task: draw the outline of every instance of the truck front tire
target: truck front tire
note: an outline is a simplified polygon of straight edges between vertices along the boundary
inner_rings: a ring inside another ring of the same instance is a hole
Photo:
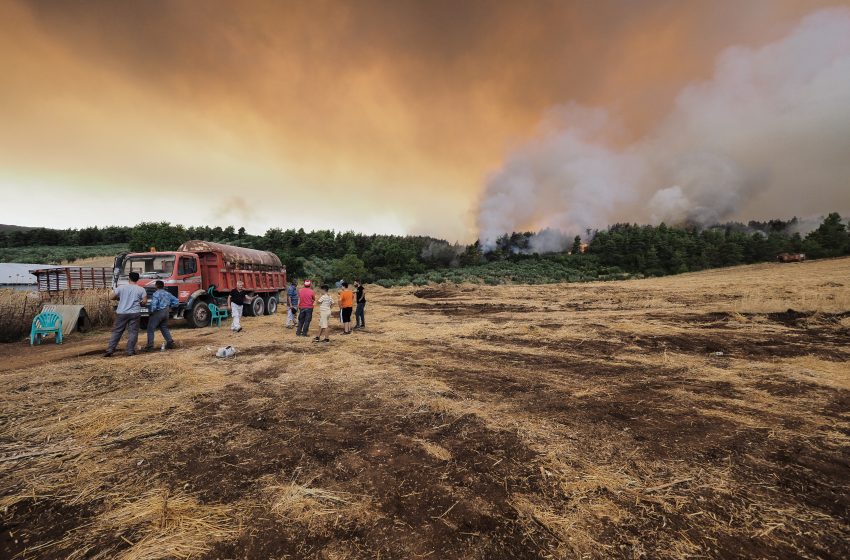
[[[207,326],[210,324],[211,314],[206,302],[198,299],[194,304],[192,308],[185,313],[185,317],[189,326],[192,328],[202,328]]]

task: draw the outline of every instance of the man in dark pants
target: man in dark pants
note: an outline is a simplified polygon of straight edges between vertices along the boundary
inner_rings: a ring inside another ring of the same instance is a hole
[[[153,350],[155,332],[158,328],[166,342],[166,348],[171,349],[175,347],[174,342],[168,327],[168,323],[170,312],[170,308],[179,305],[179,300],[173,295],[164,289],[164,284],[161,280],[157,280],[155,284],[157,289],[150,299],[150,315],[148,320],[147,333],[147,344],[142,351],[149,351]]]
[[[119,301],[116,311],[116,317],[110,341],[104,357],[112,356],[125,329],[128,329],[127,356],[135,355],[141,312],[141,307],[147,303],[146,290],[136,284],[140,275],[136,272],[129,272],[129,283],[114,289],[110,299]]]
[[[366,302],[364,288],[361,282],[358,279],[354,284],[356,288],[356,293],[355,297],[356,301],[355,316],[356,322],[355,329],[361,329],[365,328],[365,316],[364,314]]]
[[[304,281],[304,287],[299,290],[299,313],[298,324],[296,328],[296,336],[302,336],[307,337],[312,317],[313,309],[315,302],[315,294],[311,287],[312,281],[308,279]]]

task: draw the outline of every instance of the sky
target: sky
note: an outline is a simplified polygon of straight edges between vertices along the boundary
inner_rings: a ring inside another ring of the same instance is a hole
[[[127,225],[153,220],[192,225],[232,225],[260,235],[271,227],[430,235],[467,242],[478,237],[493,185],[563,107],[600,108],[616,117],[616,126],[607,126],[606,146],[629,146],[667,127],[689,85],[716,79],[718,59],[729,47],[752,48],[782,40],[808,15],[822,7],[850,5],[850,1],[784,0],[530,1],[377,0],[292,2],[216,1],[75,2],[0,0],[0,223],[52,227]],[[805,211],[824,212],[834,209],[836,191],[822,200],[809,191]],[[506,223],[518,227],[559,225],[536,214],[534,220],[511,219]],[[687,203],[671,184],[663,193],[675,206]],[[790,216],[796,209],[767,206],[764,211]],[[824,181],[840,181],[843,168]]]

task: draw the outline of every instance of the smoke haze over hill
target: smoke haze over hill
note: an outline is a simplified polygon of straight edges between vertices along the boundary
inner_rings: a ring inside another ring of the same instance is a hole
[[[718,56],[712,79],[683,87],[670,113],[636,140],[622,142],[623,132],[616,114],[603,108],[590,108],[571,103],[549,111],[534,138],[509,154],[502,168],[488,179],[478,210],[478,228],[486,247],[502,233],[547,227],[574,233],[620,221],[710,224],[738,217],[793,214],[804,215],[850,209],[850,9],[836,8],[810,14],[783,38],[759,47],[729,47]]]

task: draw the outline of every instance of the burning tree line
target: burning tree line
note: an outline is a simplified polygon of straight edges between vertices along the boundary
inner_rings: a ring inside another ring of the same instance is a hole
[[[287,266],[291,278],[310,277],[318,279],[359,278],[387,285],[449,281],[528,282],[576,281],[640,275],[653,276],[774,260],[779,252],[806,253],[810,259],[850,254],[850,234],[840,215],[833,213],[806,235],[801,235],[798,219],[725,224],[703,229],[693,226],[617,224],[603,230],[586,231],[584,236],[567,236],[559,232],[517,232],[503,236],[491,243],[457,244],[426,236],[371,235],[325,230],[306,232],[302,229],[270,229],[262,236],[247,234],[244,227],[185,227],[168,223],[142,223],[133,227],[74,230],[48,230],[44,228],[13,231],[0,236],[0,246],[98,238],[92,231],[105,232],[99,239],[111,243],[124,238],[130,251],[143,251],[151,247],[171,251],[189,238],[235,244],[275,252]]]

